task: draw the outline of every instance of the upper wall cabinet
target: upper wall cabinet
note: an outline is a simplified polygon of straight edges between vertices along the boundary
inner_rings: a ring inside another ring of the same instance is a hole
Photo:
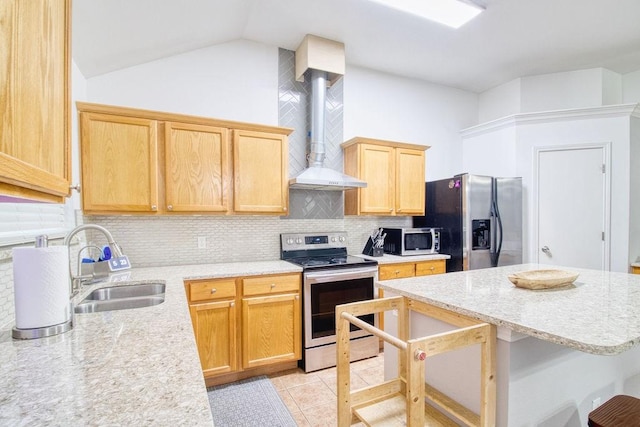
[[[288,145],[286,135],[281,135],[262,132],[235,130],[233,143],[234,171],[234,211],[241,213],[261,213],[288,214]]]
[[[156,212],[158,208],[158,166],[157,121],[148,119],[106,114],[81,112],[81,137],[82,203],[84,212],[101,211],[124,212]]]
[[[70,0],[43,0],[33,1],[3,0],[0,4],[0,193],[29,199],[62,203],[69,194],[71,175],[70,138]]]
[[[344,172],[367,182],[367,187],[349,190],[345,191],[345,215],[368,215],[393,216],[424,215],[425,201],[425,150],[430,147],[425,146],[357,137],[346,142],[341,145],[344,151]]]
[[[92,214],[141,213],[145,214],[198,213],[246,214],[286,214],[288,209],[288,160],[287,139],[290,129],[256,125],[175,114],[93,104],[77,103],[81,118],[82,188],[84,213]]]

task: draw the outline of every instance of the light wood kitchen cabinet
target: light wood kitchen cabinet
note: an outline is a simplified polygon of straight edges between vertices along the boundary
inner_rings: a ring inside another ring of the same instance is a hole
[[[300,278],[299,274],[278,276],[249,278],[243,280],[242,318],[243,322],[242,331],[242,365],[245,369],[278,362],[295,361],[301,359],[301,323]]]
[[[386,280],[403,278],[436,274],[442,274],[446,272],[446,260],[430,260],[428,261],[406,262],[390,264],[384,264],[379,266],[379,280]]]
[[[148,119],[106,114],[82,112],[80,116],[81,126],[82,202],[84,212],[156,212],[158,208],[158,166],[157,121]]]
[[[212,279],[192,281],[185,283],[185,287],[190,305],[189,306],[193,328],[204,377],[204,378],[236,371],[238,362],[237,343],[237,335],[236,286],[235,279]]]
[[[165,176],[166,210],[174,212],[226,212],[229,208],[228,195],[231,176],[230,157],[230,143],[227,129],[218,127],[189,124],[168,121],[165,125]]]
[[[301,326],[301,277],[299,273],[184,281],[194,332],[205,380],[210,385],[233,381],[248,377],[295,367],[301,356],[302,337]]]
[[[640,274],[640,267],[632,266],[632,274]]]
[[[346,142],[341,145],[344,151],[344,172],[367,182],[367,187],[354,189],[345,191],[345,215],[424,215],[425,189],[425,150],[430,147],[396,142],[357,137]]]
[[[182,213],[257,214],[288,214],[288,151],[287,136],[292,130],[288,129],[176,114],[77,102],[81,116],[82,190],[84,212],[90,214],[116,214],[121,213],[160,214]]]
[[[286,136],[262,132],[235,130],[233,142],[234,174],[234,211],[240,213],[265,213],[288,214],[288,145]]]
[[[71,61],[70,38],[71,17],[70,12],[70,0],[47,0],[31,1],[3,0],[0,5],[0,193],[28,199],[62,203],[69,194],[71,177],[70,134],[70,66]]]

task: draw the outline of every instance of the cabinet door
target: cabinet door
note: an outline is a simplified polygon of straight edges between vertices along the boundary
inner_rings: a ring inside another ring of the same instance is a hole
[[[367,214],[390,215],[394,213],[395,171],[394,148],[385,146],[378,145],[362,144],[359,148],[360,151],[359,178],[367,182],[367,187],[361,189],[360,209],[360,213]]]
[[[196,342],[204,375],[208,376],[235,371],[237,367],[236,332],[236,307],[233,301],[216,302],[190,305],[190,310]]]
[[[446,264],[445,260],[436,260],[430,261],[420,262],[416,263],[416,271],[415,275],[420,276],[438,274],[442,274],[446,272]]]
[[[70,0],[47,0],[29,1],[3,0],[0,4],[0,192],[7,194],[36,199],[61,202],[68,195],[71,176],[70,139],[69,125],[70,115]]]
[[[85,212],[157,212],[158,200],[157,153],[157,122],[152,120],[96,113],[81,113],[81,148],[83,208]]]
[[[233,148],[234,186],[234,211],[240,213],[253,213],[284,214],[288,213],[288,151],[287,136],[283,135],[249,131],[239,131],[234,131]]]
[[[425,151],[399,148],[396,148],[396,177],[395,210],[397,215],[424,215],[425,209]]]
[[[229,142],[227,129],[215,127],[168,122],[165,125],[165,158],[166,162],[165,175],[166,209],[172,212],[188,212],[192,211],[215,212],[226,212],[228,208],[228,197],[230,173],[229,160]]]
[[[299,293],[271,296],[243,298],[242,303],[242,365],[244,369],[280,362],[300,360],[301,354],[301,318]]]

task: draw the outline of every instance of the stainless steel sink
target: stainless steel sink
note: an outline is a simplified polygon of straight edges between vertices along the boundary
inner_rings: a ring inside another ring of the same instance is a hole
[[[164,294],[165,290],[165,284],[161,283],[145,283],[141,284],[118,286],[108,287],[97,289],[90,293],[84,300],[100,300],[98,301],[126,298]]]
[[[145,283],[141,284],[107,287],[94,290],[74,308],[75,313],[89,313],[118,310],[130,309],[153,306],[160,304],[165,301],[165,284],[159,283]]]

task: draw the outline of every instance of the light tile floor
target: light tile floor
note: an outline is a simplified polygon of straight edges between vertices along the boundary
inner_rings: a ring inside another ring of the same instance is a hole
[[[299,427],[337,426],[337,394],[336,367],[306,374],[300,369],[291,370],[269,375],[271,381],[294,418]],[[380,383],[384,381],[384,356],[382,352],[378,356],[360,361],[351,363],[351,389],[356,389],[371,385]]]

